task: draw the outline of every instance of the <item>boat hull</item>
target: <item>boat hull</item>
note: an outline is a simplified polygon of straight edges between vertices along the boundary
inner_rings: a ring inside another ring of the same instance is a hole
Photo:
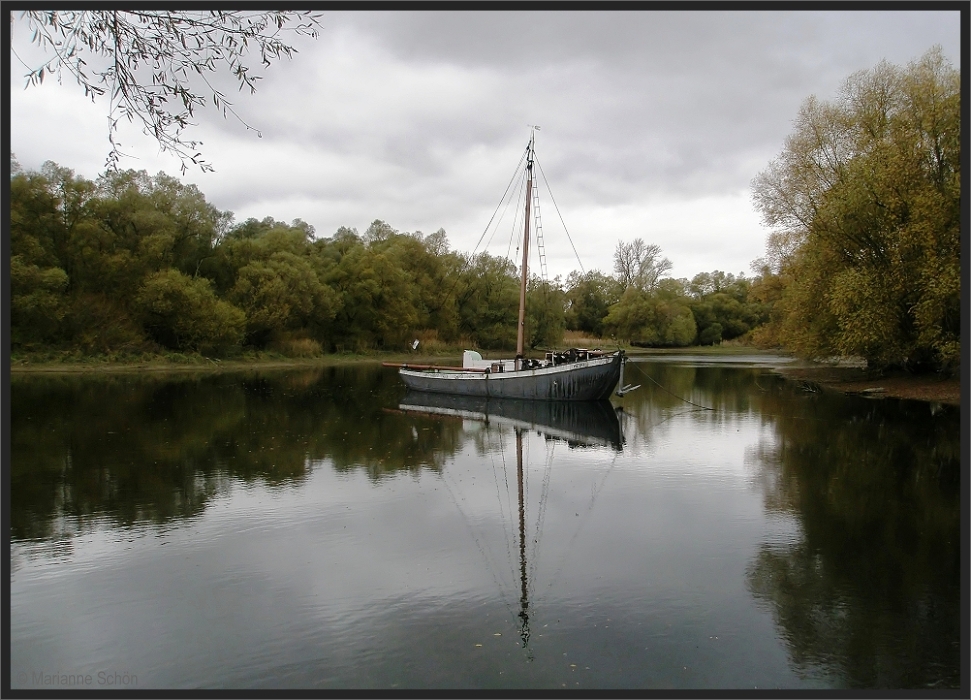
[[[603,357],[538,369],[493,373],[453,371],[420,371],[404,368],[400,369],[400,377],[408,388],[417,391],[467,396],[554,401],[592,401],[607,399],[619,380],[623,358],[622,352]]]

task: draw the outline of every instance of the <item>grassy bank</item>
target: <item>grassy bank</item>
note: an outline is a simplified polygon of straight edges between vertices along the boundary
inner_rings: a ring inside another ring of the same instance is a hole
[[[223,359],[205,357],[198,354],[176,354],[104,355],[81,356],[71,353],[56,355],[24,355],[12,357],[10,367],[11,373],[95,373],[145,371],[168,372],[198,372],[231,371],[246,369],[277,369],[330,366],[340,364],[383,361],[412,362],[434,359],[441,360],[441,355],[395,353],[374,351],[365,353],[338,353],[309,357],[289,357],[278,353],[266,352],[256,352]]]
[[[309,367],[348,363],[384,361],[395,362],[434,362],[442,364],[458,363],[467,346],[449,345],[439,342],[421,345],[416,352],[377,350],[320,354],[309,356],[295,356],[273,351],[252,351],[225,358],[213,358],[194,353],[127,353],[87,354],[77,351],[48,351],[11,354],[11,372],[92,372],[151,371],[207,371],[264,368]],[[563,350],[573,347],[601,348],[607,351],[623,349],[632,356],[647,356],[659,354],[681,354],[685,353],[713,355],[749,354],[759,351],[747,346],[725,344],[718,346],[683,348],[637,348],[602,339],[588,337],[575,333],[568,333],[563,342],[555,349]],[[481,351],[484,357],[511,357],[514,351]],[[526,352],[530,357],[543,357],[544,350]]]

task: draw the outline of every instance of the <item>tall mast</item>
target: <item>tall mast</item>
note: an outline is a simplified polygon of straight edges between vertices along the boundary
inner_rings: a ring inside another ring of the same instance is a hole
[[[535,130],[531,134],[531,136],[527,151],[527,158],[526,171],[527,177],[525,211],[525,225],[523,241],[523,252],[519,311],[517,333],[516,368],[520,370],[524,353],[524,331],[526,296],[528,277],[528,256],[530,209],[532,196],[534,140]]]

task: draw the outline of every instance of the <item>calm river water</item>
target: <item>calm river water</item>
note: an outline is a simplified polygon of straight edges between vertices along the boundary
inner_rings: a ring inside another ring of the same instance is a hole
[[[955,407],[805,391],[756,357],[717,363],[685,358],[629,365],[626,379],[643,387],[606,405],[561,406],[461,403],[406,393],[393,370],[370,364],[278,372],[91,377],[14,375],[11,384],[11,680],[14,688],[62,689],[241,688],[527,688],[574,689],[953,688],[960,685],[961,513],[959,410]]]

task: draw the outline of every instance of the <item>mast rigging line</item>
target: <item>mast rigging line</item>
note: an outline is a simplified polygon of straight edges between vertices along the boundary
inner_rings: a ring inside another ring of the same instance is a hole
[[[524,161],[533,153],[529,163],[535,163],[541,175],[559,219],[579,265],[581,273],[585,274],[585,269],[575,245],[556,202],[544,171],[533,146],[533,138],[524,150],[501,198],[475,246],[457,273],[452,284],[443,298],[441,305],[453,294],[463,272],[471,265],[480,247],[504,202],[506,206],[500,219],[504,218],[506,212],[512,204],[512,198],[506,199],[517,176],[521,176],[525,183],[529,178],[528,168],[523,168]],[[513,219],[513,226],[506,257],[511,260],[510,254],[519,219],[518,212],[518,205],[524,193],[519,192],[517,196],[517,209]],[[543,253],[539,250],[539,238],[536,254],[540,256],[540,266],[543,270],[545,280],[545,266],[543,262]],[[536,187],[537,211],[534,215],[538,218],[538,180],[532,175]],[[498,221],[486,245],[490,245],[498,229]],[[519,243],[525,244],[519,236]],[[520,248],[517,244],[517,253]]]
[[[515,616],[512,605],[508,601],[505,590],[500,582],[496,572],[498,568],[490,557],[486,552],[481,544],[469,517],[459,504],[454,492],[445,477],[444,470],[440,475],[441,482],[452,499],[454,505],[462,517],[467,529],[484,561],[489,572],[499,592],[500,598],[507,608],[511,615]]]
[[[542,487],[539,502],[537,519],[535,530],[530,569],[531,593],[535,594],[535,583],[540,551],[539,546],[545,521],[546,507],[549,498],[550,484],[552,469],[553,455],[557,441],[553,440],[551,444],[547,442],[547,458],[544,470]]]
[[[507,532],[506,521],[495,466],[494,453],[492,456],[492,463],[497,495],[497,500],[499,503],[502,529],[504,542],[506,546],[507,558],[511,570],[515,569],[512,553],[512,548],[514,541],[511,545]],[[502,443],[502,432],[500,428],[498,434],[505,486],[505,491],[507,498],[507,505],[509,509],[509,522],[512,523],[513,515],[513,511],[509,495],[508,475],[505,462],[504,447]]]
[[[506,258],[512,261],[511,252],[513,243],[515,240],[517,256],[522,242],[522,237],[523,225],[520,219],[520,213],[522,209],[521,203],[525,194],[527,172],[524,170],[521,177],[522,182],[517,189],[516,208],[513,209],[513,217],[509,243],[507,250]],[[498,229],[500,224],[497,222],[496,227],[486,246],[487,248]],[[507,210],[512,202],[512,198],[507,205]],[[519,270],[519,264],[515,267]]]
[[[472,252],[466,259],[465,263],[456,275],[453,283],[443,299],[442,304],[449,298],[454,291],[459,281],[461,273],[465,271],[474,259],[477,251],[504,201],[513,183],[516,179],[524,160],[531,149],[527,146],[523,153],[503,194],[498,204]],[[507,210],[510,203],[507,201]],[[495,231],[492,232],[494,237]]]
[[[504,201],[513,183],[519,174],[520,168],[529,151],[529,147],[527,146],[517,165],[504,193],[485,228],[470,257],[474,256],[486,234],[491,226],[496,214]]]
[[[576,540],[587,521],[589,516],[602,489],[608,477],[615,467],[620,453],[616,453],[609,466],[604,473],[599,483],[593,491],[589,504],[579,522],[576,530],[568,543],[562,556],[558,567],[552,576],[550,582],[537,599],[534,600],[534,606],[541,601],[546,599],[555,583],[557,582],[562,572],[567,560]]]
[[[534,154],[534,160],[537,165],[542,176],[551,200],[557,213],[569,241],[573,250],[578,263],[580,265],[581,273],[585,274],[585,270],[574,243],[569,233],[564,220],[556,203],[544,171],[538,157]]]

